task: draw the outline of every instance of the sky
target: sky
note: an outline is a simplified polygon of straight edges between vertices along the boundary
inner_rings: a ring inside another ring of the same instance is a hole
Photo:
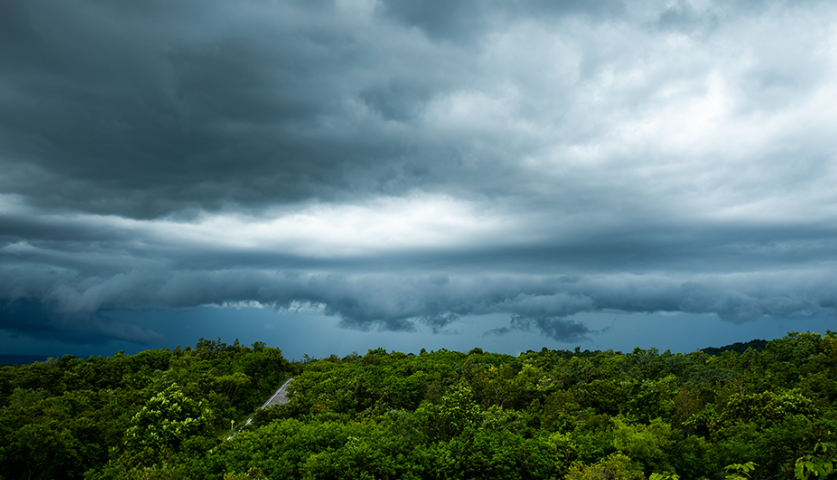
[[[692,350],[799,331],[837,329],[837,3],[826,1],[487,0],[433,1],[380,0],[103,1],[13,0],[0,2],[0,354],[99,355],[195,343],[201,337],[276,345],[290,357],[342,355],[378,347],[402,351],[482,348],[506,353],[553,348]]]

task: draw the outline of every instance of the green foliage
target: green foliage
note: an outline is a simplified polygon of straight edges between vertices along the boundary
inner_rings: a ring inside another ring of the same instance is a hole
[[[550,478],[556,468],[556,452],[548,440],[544,438],[527,439],[508,430],[498,430],[472,429],[446,443],[437,444],[435,451],[435,463],[433,473],[436,478],[472,478],[495,479]]]
[[[648,480],[679,480],[680,476],[676,474],[664,474],[656,473],[656,472],[651,474],[648,478]]]
[[[242,419],[260,405],[286,377],[292,368],[277,349],[254,343],[252,348],[201,339],[196,349],[148,350],[132,356],[119,352],[110,358],[92,357],[86,360],[68,356],[32,364],[0,368],[0,471],[8,479],[141,478],[169,478],[172,471],[183,471],[185,458],[201,456],[220,441],[217,431],[233,419]],[[154,409],[155,398],[170,396],[177,389],[183,400],[178,403],[180,409]],[[159,421],[156,436],[144,434],[156,417]],[[177,456],[167,459],[164,451],[176,451]],[[138,433],[137,437],[127,437],[128,430]]]
[[[121,472],[119,476],[120,480],[186,480],[188,479],[183,472],[181,467],[173,464],[167,461],[162,461],[150,466],[136,466]]]
[[[764,427],[779,422],[787,415],[813,415],[817,413],[812,401],[796,392],[783,392],[779,394],[769,391],[758,394],[734,394],[730,396],[721,419],[726,422],[737,421],[751,422]]]
[[[651,421],[649,425],[641,424],[628,424],[623,418],[615,417],[614,422],[615,427],[613,445],[620,452],[653,468],[658,471],[671,469],[668,464],[669,452],[673,445],[672,430],[671,426],[658,418]]]
[[[131,419],[131,426],[126,432],[125,446],[128,451],[137,452],[147,449],[158,451],[165,449],[177,450],[184,441],[197,436],[211,433],[212,413],[205,405],[186,396],[177,384],[173,384],[164,391],[149,399],[139,412]]]
[[[767,343],[762,352],[754,348],[684,354],[637,349],[629,353],[549,350],[529,351],[515,357],[473,349],[466,354],[442,349],[417,355],[374,349],[366,353],[289,363],[278,350],[257,342],[250,347],[202,339],[193,347],[81,359],[69,356],[28,365],[0,367],[0,471],[7,479],[121,479],[196,478],[213,480],[276,479],[443,479],[458,478],[549,479],[709,479],[835,479],[837,426],[837,332],[791,334]],[[290,376],[289,403],[258,410],[264,401]],[[243,427],[241,433],[228,440],[231,419]]]
[[[61,476],[68,470],[72,470],[78,454],[77,449],[81,446],[67,431],[54,424],[27,424],[11,435],[6,438],[7,442],[2,448],[2,454],[7,460],[6,465],[12,468],[7,473],[16,472],[18,477],[33,478],[56,478]]]
[[[467,386],[460,384],[442,398],[442,402],[440,406],[434,410],[435,415],[433,428],[439,438],[446,439],[450,439],[460,434],[466,429],[473,428],[481,418],[480,410],[474,401],[471,389]]]
[[[580,464],[576,464],[571,467],[566,480],[642,480],[644,476],[641,471],[634,465],[629,457],[621,454],[612,454],[607,457],[591,465]]]
[[[757,465],[751,461],[741,464],[737,463],[726,466],[724,470],[729,473],[725,477],[726,480],[748,480],[751,476]]]
[[[256,468],[251,468],[245,473],[233,473],[231,472],[224,475],[223,480],[268,480],[260,469]]]
[[[837,463],[837,448],[833,442],[823,442],[815,444],[812,454],[808,454],[800,457],[796,460],[794,468],[794,475],[797,480],[806,480],[812,475],[819,478],[826,478],[832,475],[835,471],[835,463]]]

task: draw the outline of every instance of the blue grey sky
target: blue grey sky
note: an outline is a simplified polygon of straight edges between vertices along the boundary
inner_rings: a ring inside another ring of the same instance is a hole
[[[837,76],[837,6],[827,1],[428,1],[181,1],[10,1],[0,4],[0,350],[7,353],[87,355],[193,343],[200,337],[266,341],[291,355],[323,356],[380,347],[397,350],[485,348],[509,353],[542,347],[620,349],[653,346],[680,351],[780,335],[789,330],[824,330],[835,323]]]

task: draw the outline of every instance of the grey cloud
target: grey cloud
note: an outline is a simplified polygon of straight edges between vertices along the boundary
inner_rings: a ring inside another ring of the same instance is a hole
[[[413,3],[384,1],[370,25],[340,12],[329,1],[310,6],[305,2],[248,3],[246,7],[213,2],[112,6],[91,2],[38,6],[25,2],[7,2],[5,8],[15,28],[2,29],[0,47],[4,61],[0,91],[1,190],[20,194],[32,204],[144,218],[229,207],[252,208],[311,200],[339,201],[416,191],[447,192],[463,197],[562,204],[564,209],[614,208],[618,193],[635,194],[606,177],[591,181],[588,172],[569,169],[558,178],[520,169],[518,163],[554,146],[594,145],[608,136],[609,111],[589,110],[576,94],[595,88],[603,71],[635,68],[624,60],[638,58],[627,41],[617,49],[594,30],[597,22],[614,22],[623,30],[630,14],[620,2]],[[565,54],[537,53],[542,44],[520,45],[520,50],[536,52],[522,65],[520,55],[491,60],[484,43],[427,43],[399,21],[437,32],[489,35],[528,21],[553,33],[565,43]],[[481,116],[469,120],[496,122],[450,133],[439,131],[425,115],[436,103],[450,101],[452,95],[481,94],[494,101],[512,86],[525,99],[496,118]],[[642,90],[612,93],[606,104],[632,108],[649,103],[663,86],[710,72],[712,65],[696,65],[691,71],[650,73]],[[671,7],[652,2],[664,21],[693,22],[696,11],[685,2]],[[561,131],[548,142],[526,131],[509,131],[503,117]],[[766,58],[752,73],[752,82],[774,82],[776,70]],[[807,77],[822,81],[811,64],[782,80],[790,85]],[[562,65],[562,76],[534,70]],[[546,181],[548,190],[519,188]],[[568,25],[565,17],[579,14],[582,20]],[[789,88],[783,95],[792,99],[796,88]]]
[[[420,113],[422,108],[433,96],[434,92],[429,85],[416,84],[410,79],[393,78],[384,85],[370,87],[360,93],[360,97],[371,109],[385,120],[403,122],[412,120]]]
[[[543,335],[559,342],[572,342],[586,339],[591,330],[586,326],[577,322],[559,317],[527,317],[526,316],[513,316],[508,327],[502,327],[493,329],[485,332],[484,336],[493,335],[504,335],[509,333],[514,330],[525,331],[531,331],[533,327],[537,329]]]
[[[149,308],[176,308],[212,304],[221,305],[255,301],[278,308],[288,308],[297,303],[323,306],[327,314],[340,316],[343,326],[354,328],[411,331],[422,325],[438,331],[463,316],[497,313],[509,314],[513,319],[510,329],[537,328],[543,335],[567,342],[589,333],[583,326],[566,318],[580,312],[608,310],[631,312],[663,311],[718,314],[721,318],[734,322],[750,320],[766,315],[789,316],[828,312],[833,314],[837,299],[829,286],[835,282],[834,275],[819,270],[790,275],[780,272],[727,275],[704,275],[696,282],[693,275],[632,275],[616,274],[579,277],[569,282],[563,277],[488,275],[473,276],[463,275],[451,276],[446,284],[432,277],[409,277],[389,275],[345,275],[244,270],[199,271],[167,273],[135,271],[106,278],[79,278],[68,275],[53,275],[52,282],[45,282],[43,274],[15,279],[10,286],[11,271],[3,269],[3,292],[15,291],[15,297],[6,296],[6,303],[25,302],[36,305],[48,305],[54,311],[63,313],[73,325],[81,322],[72,315],[96,317],[102,310]],[[131,333],[146,335],[129,325],[122,330],[97,320],[95,335],[111,334],[118,339]],[[19,315],[3,323],[5,328],[32,335],[43,334],[21,320]],[[54,328],[54,320],[33,323],[40,328]]]
[[[104,322],[101,312],[257,302],[282,309],[298,304],[321,305],[325,313],[339,317],[344,327],[366,330],[370,328],[410,332],[422,327],[438,333],[465,316],[501,313],[517,319],[508,329],[534,329],[557,340],[589,334],[571,321],[572,314],[595,311],[708,313],[736,323],[763,317],[835,313],[833,265],[837,259],[832,232],[827,228],[714,228],[704,231],[644,226],[645,232],[622,229],[621,234],[592,230],[564,237],[560,245],[536,244],[489,248],[487,244],[364,256],[354,259],[337,257],[313,259],[278,252],[213,249],[209,246],[171,246],[149,237],[141,227],[131,230],[107,223],[69,217],[49,220],[34,209],[25,214],[5,215],[7,245],[0,250],[0,302],[30,302],[41,309],[30,327],[21,314],[5,322],[3,328],[35,336],[58,336],[62,325],[79,325],[87,319],[96,329],[77,329],[79,335],[147,338],[130,324],[119,330],[119,320]]]
[[[716,28],[719,22],[719,15],[715,12],[707,10],[699,11],[686,1],[681,1],[666,8],[659,16],[658,25],[664,29],[668,29],[690,33],[697,31],[707,32]]]
[[[558,318],[525,318],[517,316],[512,318],[511,322],[512,328],[523,330],[529,330],[533,325],[546,336],[562,342],[569,342],[583,339],[590,330],[585,326],[579,323]]]
[[[442,331],[466,316],[502,313],[513,319],[507,328],[536,330],[558,341],[593,334],[571,320],[575,313],[593,311],[713,313],[730,322],[835,311],[835,248],[832,90],[835,84],[828,51],[834,7],[826,2],[678,2],[562,1],[379,2],[362,12],[363,3],[317,2],[36,2],[13,0],[0,4],[0,203],[0,242],[1,328],[39,337],[150,339],[154,335],[101,313],[122,309],[174,308],[253,301],[285,309],[297,303],[319,305],[349,328]],[[353,255],[302,255],[269,246],[192,245],[172,228],[167,239],[151,234],[157,219],[188,225],[214,213],[261,215],[319,204],[336,205],[412,195],[437,195],[470,203],[483,221],[512,218],[516,223],[500,238],[470,238],[454,245],[395,248]]]
[[[520,0],[512,2],[474,0],[458,2],[448,2],[437,0],[416,3],[405,0],[382,1],[381,7],[385,14],[397,20],[419,28],[431,37],[449,41],[466,39],[484,33],[486,29],[501,21],[507,22],[515,17],[534,18],[545,16],[552,18],[579,15],[599,20],[616,17],[625,13],[624,4],[619,0],[569,0],[555,1],[533,0]]]
[[[6,93],[0,127],[6,148],[7,175],[17,181],[4,185],[5,189],[31,195],[30,200],[44,204],[146,217],[155,216],[188,207],[212,208],[225,202],[258,203],[265,198],[290,201],[314,194],[324,194],[317,185],[342,184],[340,176],[390,154],[388,143],[354,142],[351,149],[344,149],[346,132],[327,132],[322,123],[333,117],[343,124],[357,120],[345,104],[346,94],[340,85],[347,77],[335,75],[340,57],[352,54],[351,42],[333,41],[316,34],[342,30],[339,24],[313,25],[308,35],[288,23],[272,26],[264,22],[252,32],[219,31],[205,29],[230,12],[211,6],[196,20],[209,22],[192,37],[177,26],[191,19],[188,12],[168,7],[138,18],[90,3],[50,10],[21,3],[13,5],[24,32],[13,38],[13,29],[1,42],[4,57],[10,60],[3,72]],[[272,12],[278,19],[300,13],[289,5]]]
[[[388,120],[412,120],[429,102],[481,74],[467,62],[471,52],[447,51],[433,46],[410,46],[410,34],[381,25],[369,32],[328,8],[316,12],[293,2],[251,5],[241,9],[215,4],[147,7],[140,16],[91,2],[47,8],[12,2],[19,28],[4,31],[3,56],[9,60],[1,73],[3,84],[0,135],[3,139],[4,191],[19,193],[39,205],[149,218],[189,209],[217,209],[227,205],[258,206],[316,198],[338,201],[346,197],[397,193],[446,180],[457,167],[462,152],[448,141],[430,138],[433,133],[412,121],[413,133],[392,131]],[[375,34],[396,36],[393,45],[380,44]]]

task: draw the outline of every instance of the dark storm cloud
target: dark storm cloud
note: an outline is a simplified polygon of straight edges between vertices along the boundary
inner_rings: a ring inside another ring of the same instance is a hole
[[[487,331],[483,336],[494,335],[504,335],[514,330],[527,331],[531,331],[534,326],[540,333],[557,341],[564,342],[570,342],[586,339],[586,334],[591,333],[590,329],[584,325],[577,322],[560,318],[551,317],[543,318],[534,318],[518,316],[513,316],[510,322],[510,326],[497,328]]]
[[[139,327],[128,322],[116,321],[104,317],[95,312],[59,312],[37,300],[18,300],[0,304],[0,329],[41,339],[59,340],[66,343],[103,344],[113,340],[125,340],[136,343],[148,344],[161,339],[160,335],[150,330]]]
[[[468,27],[469,20],[494,11],[511,20],[586,13],[595,18],[620,9],[618,2],[521,2],[513,7],[474,2],[471,9],[459,4],[382,4],[371,25],[337,12],[330,1],[313,6],[298,2],[249,3],[243,6],[203,2],[172,5],[153,1],[144,7],[83,2],[77,4],[6,2],[0,50],[5,65],[0,74],[0,137],[3,141],[3,190],[22,194],[41,205],[149,218],[190,209],[215,209],[231,204],[246,207],[317,198],[339,200],[350,197],[400,193],[413,188],[449,188],[467,181],[465,190],[493,192],[508,190],[506,181],[522,174],[504,162],[503,155],[521,156],[537,147],[516,141],[513,152],[491,140],[483,151],[473,151],[471,145],[489,140],[480,132],[464,133],[460,138],[445,138],[414,117],[435,101],[462,89],[492,89],[490,66],[472,62],[479,46],[438,45],[415,34],[399,22],[416,22],[434,32],[448,28],[440,25],[450,21],[463,34],[490,35],[484,28]]]
[[[282,272],[244,269],[190,271],[136,270],[107,277],[80,277],[74,270],[39,271],[28,264],[2,268],[3,291],[14,294],[7,302],[26,302],[44,304],[68,320],[57,321],[39,314],[34,331],[17,315],[3,326],[34,336],[54,336],[61,326],[69,326],[75,331],[82,318],[96,318],[97,311],[118,309],[175,308],[212,304],[225,305],[254,301],[277,308],[293,308],[294,304],[322,305],[326,314],[340,316],[344,327],[410,331],[422,325],[437,331],[465,316],[506,312],[514,318],[509,328],[528,331],[533,328],[556,340],[573,341],[589,333],[588,329],[566,318],[583,311],[615,310],[629,312],[675,311],[694,313],[717,313],[721,318],[738,323],[766,315],[783,316],[833,312],[837,301],[833,288],[834,275],[815,270],[809,271],[737,274],[731,275],[705,274],[630,275],[620,274],[567,276],[497,275],[454,275],[441,277],[437,274],[415,277],[391,274],[351,275]],[[149,334],[127,325],[118,338],[136,334],[141,341]],[[94,327],[94,332],[107,332],[113,324]]]
[[[4,191],[25,194],[32,203],[147,218],[191,208],[217,208],[225,204],[262,206],[271,202],[294,202],[314,196],[329,199],[400,191],[419,185],[435,163],[457,159],[450,146],[438,145],[410,154],[410,143],[423,140],[386,128],[388,118],[403,118],[454,82],[447,75],[466,73],[467,67],[457,67],[457,52],[437,57],[438,49],[421,45],[399,49],[382,46],[375,34],[391,34],[385,27],[364,34],[363,26],[341,18],[328,1],[318,9],[302,2],[258,3],[236,6],[217,3],[152,4],[139,8],[87,2],[73,4],[10,2],[5,5],[7,21],[15,26],[0,32],[0,54],[3,58],[0,128],[4,146]],[[438,64],[424,71],[414,68],[432,62]],[[393,63],[392,70],[379,68],[381,63]],[[381,117],[367,114],[366,105]]]
[[[278,308],[315,305],[351,328],[442,332],[466,316],[509,314],[510,326],[491,333],[527,330],[564,342],[596,334],[570,317],[588,311],[713,313],[730,322],[834,312],[836,263],[834,117],[833,6],[825,2],[514,1],[418,2],[397,1],[63,2],[2,2],[0,12],[0,329],[37,337],[96,343],[108,338],[148,342],[156,335],[101,312],[257,303]]]

